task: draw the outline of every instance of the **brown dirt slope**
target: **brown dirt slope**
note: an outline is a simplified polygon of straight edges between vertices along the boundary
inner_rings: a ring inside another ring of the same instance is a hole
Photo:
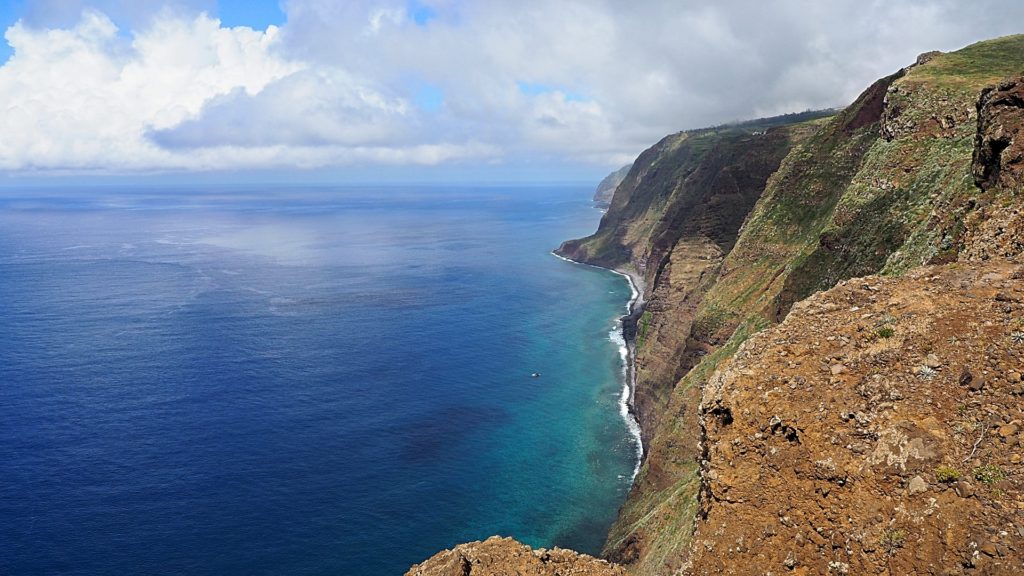
[[[903,278],[870,277],[852,280],[797,304],[783,323],[750,338],[711,380],[703,392],[701,412],[705,432],[701,508],[691,559],[693,574],[1024,574],[1024,380],[1024,265],[1000,259],[984,264],[918,268]]]
[[[625,576],[625,571],[602,560],[560,548],[534,550],[509,538],[492,537],[482,542],[474,542],[460,545],[451,550],[446,550],[411,568],[405,576]]]

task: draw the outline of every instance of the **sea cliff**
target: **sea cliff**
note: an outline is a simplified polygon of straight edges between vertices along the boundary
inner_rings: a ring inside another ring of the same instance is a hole
[[[1012,574],[1024,571],[1024,468],[1019,454],[1024,423],[1024,318],[1021,257],[1024,245],[1024,35],[977,43],[954,53],[924,53],[915,63],[875,83],[844,110],[784,117],[670,135],[640,155],[618,187],[595,235],[561,245],[559,255],[629,273],[641,280],[645,306],[626,330],[635,340],[635,406],[646,450],[644,462],[602,554],[631,574],[847,573]]]

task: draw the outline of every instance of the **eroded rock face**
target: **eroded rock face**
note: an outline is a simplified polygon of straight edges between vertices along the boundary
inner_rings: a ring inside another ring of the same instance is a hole
[[[1019,77],[1004,82],[983,92],[978,103],[978,132],[972,169],[976,184],[985,191],[997,185],[1011,188],[1018,188],[1024,185],[1024,77]]]
[[[1024,254],[1024,209],[1020,197],[1024,189],[1024,77],[1019,77],[983,91],[977,105],[979,118],[972,165],[972,171],[976,185],[983,191],[979,197],[970,200],[973,210],[965,221],[967,231],[961,259],[972,261],[983,261],[991,258],[1008,257]]]
[[[460,545],[451,550],[446,550],[411,568],[405,576],[621,576],[626,576],[623,569],[605,561],[564,549],[556,548],[550,550],[542,549],[534,550],[510,538],[502,538],[495,536],[481,542],[474,542]]]
[[[1024,574],[1024,433],[1024,265],[1001,259],[977,266],[922,267],[901,278],[870,277],[850,280],[797,304],[784,322],[751,338],[708,383],[702,398],[703,447],[701,511],[691,555],[692,574]]]

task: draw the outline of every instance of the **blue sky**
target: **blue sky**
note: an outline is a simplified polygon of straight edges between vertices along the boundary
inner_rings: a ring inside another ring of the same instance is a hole
[[[912,62],[922,51],[955,49],[975,41],[1023,31],[1024,3],[1014,0],[979,0],[969,3],[929,0],[860,1],[752,0],[641,0],[625,3],[608,0],[120,0],[6,0],[0,3],[0,21],[11,43],[0,50],[0,133],[0,177],[7,179],[101,178],[242,178],[242,174],[334,180],[593,181],[624,164],[667,133],[737,120],[846,105],[874,80]]]
[[[281,25],[285,23],[286,16],[278,0],[216,0],[197,4],[219,19],[225,27],[246,26],[258,29],[264,29],[270,25]],[[31,7],[40,5],[29,0],[3,0],[0,4],[0,26],[5,30],[20,19],[28,15]],[[87,2],[61,2],[65,10],[76,12],[91,5]],[[5,61],[13,52],[11,47],[4,41],[0,47],[0,61]],[[106,2],[96,2],[92,4],[102,10],[112,3]],[[429,17],[429,12],[425,12],[423,18]],[[115,24],[124,25],[115,18]]]
[[[279,25],[284,24],[286,17],[278,0],[217,0],[217,15],[225,26],[247,26],[259,29],[264,29],[269,25]]]
[[[20,18],[23,8],[24,0],[10,0],[0,4],[0,24],[5,30],[16,22]],[[4,41],[0,48],[0,61],[5,61],[9,58],[13,51],[11,47]]]

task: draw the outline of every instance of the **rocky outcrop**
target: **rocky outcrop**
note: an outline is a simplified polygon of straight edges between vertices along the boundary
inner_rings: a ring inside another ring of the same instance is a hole
[[[1024,184],[1024,76],[1005,81],[998,86],[984,90],[977,104],[978,118],[978,128],[972,169],[975,181],[979,188],[986,190],[998,185],[1010,188],[1021,188]]]
[[[593,198],[594,202],[603,205],[609,205],[618,186],[627,176],[633,164],[628,164],[613,172],[600,181],[596,189]]]
[[[1010,257],[1024,253],[1024,203],[1020,200],[1024,188],[1024,77],[1016,77],[984,90],[978,102],[978,126],[972,169],[975,182],[981,191],[980,196],[970,200],[972,210],[966,219],[966,232],[961,259],[971,261],[984,261],[991,258]]]
[[[1024,433],[1024,266],[1006,260],[973,267],[957,265],[919,268],[902,278],[867,277],[846,282],[797,304],[784,322],[749,339],[704,388],[701,411],[704,430],[703,489],[690,569],[690,574],[965,574],[1014,574],[1024,568]]]
[[[485,541],[463,544],[439,553],[427,560],[409,569],[405,576],[621,576],[626,576],[624,570],[605,561],[561,548],[534,550],[509,538],[491,537]]]

